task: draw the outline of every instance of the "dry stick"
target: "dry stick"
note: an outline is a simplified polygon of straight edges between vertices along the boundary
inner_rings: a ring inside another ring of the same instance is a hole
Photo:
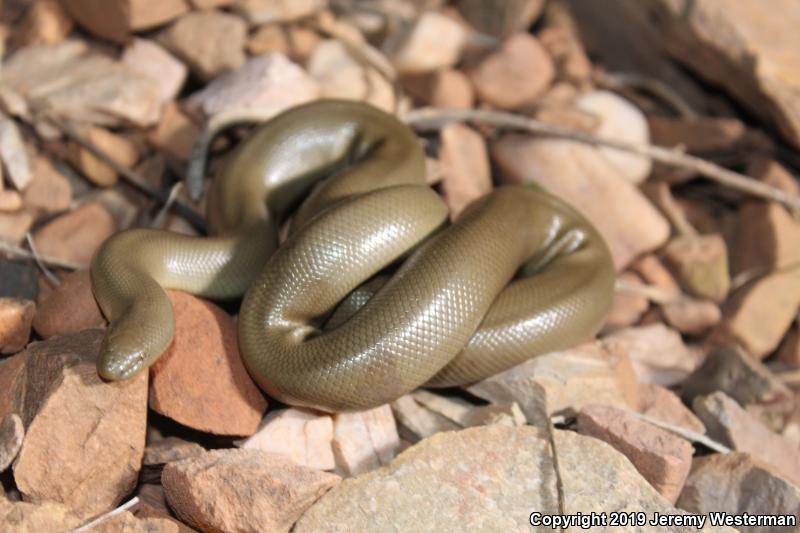
[[[139,174],[119,164],[103,150],[82,135],[70,125],[49,114],[45,118],[68,137],[85,148],[96,157],[108,165],[124,178],[130,184],[166,205],[169,200],[169,193],[151,184]],[[177,213],[184,217],[191,224],[203,233],[206,229],[204,220],[196,211],[186,204],[178,200],[173,205]]]
[[[129,501],[122,505],[108,512],[73,530],[72,533],[81,533],[89,530],[104,521],[114,516],[123,512],[137,504],[139,501],[139,497],[134,497]]]
[[[534,133],[573,140],[594,146],[603,146],[617,149],[647,157],[666,165],[691,170],[723,185],[763,198],[776,201],[794,211],[800,211],[800,197],[789,194],[775,187],[757,181],[744,175],[724,168],[706,160],[670,149],[653,145],[634,143],[599,137],[592,134],[541,122],[531,118],[510,113],[475,109],[460,110],[452,109],[423,108],[409,112],[403,118],[410,125],[419,129],[439,129],[448,123],[472,121],[496,127],[518,129]]]
[[[61,281],[55,274],[51,272],[41,260],[37,250],[32,236],[30,232],[26,232],[26,240],[29,246],[34,259],[36,263],[39,268],[45,275],[49,279],[57,286],[61,285]]]
[[[32,259],[40,261],[44,264],[54,267],[62,268],[70,270],[79,270],[87,268],[87,265],[75,263],[58,258],[44,255],[35,254],[17,246],[6,243],[0,241],[0,253],[8,253],[24,259]]]
[[[704,435],[694,431],[630,410],[624,409],[626,413],[633,417],[651,424],[676,434],[693,442],[699,443],[719,453],[730,453],[732,450],[720,443],[711,439]]]

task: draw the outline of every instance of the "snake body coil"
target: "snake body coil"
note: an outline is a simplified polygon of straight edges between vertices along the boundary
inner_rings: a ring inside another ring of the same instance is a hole
[[[100,248],[91,265],[95,296],[111,323],[97,368],[106,379],[124,379],[149,366],[171,343],[175,322],[164,286],[214,298],[230,298],[246,292],[239,318],[240,350],[250,374],[265,391],[288,403],[335,411],[369,408],[392,400],[422,385],[445,386],[474,382],[542,353],[565,348],[590,337],[601,323],[610,304],[615,271],[606,245],[593,227],[569,206],[543,191],[521,187],[502,187],[471,205],[455,224],[447,226],[447,210],[440,198],[424,182],[424,156],[414,133],[393,117],[366,105],[342,101],[322,101],[290,109],[259,128],[233,155],[212,184],[208,197],[208,220],[213,237],[193,238],[156,230],[134,229],[115,235]],[[277,227],[314,184],[315,188],[295,214],[289,239],[278,249]],[[402,264],[385,284],[375,276],[402,260]]]

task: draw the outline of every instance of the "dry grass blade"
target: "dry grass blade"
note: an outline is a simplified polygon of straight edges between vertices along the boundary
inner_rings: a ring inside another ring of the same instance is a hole
[[[71,270],[79,270],[87,268],[87,265],[75,263],[58,258],[34,253],[14,245],[8,243],[0,242],[0,253],[4,253],[25,259],[33,259],[44,264],[49,266]]]

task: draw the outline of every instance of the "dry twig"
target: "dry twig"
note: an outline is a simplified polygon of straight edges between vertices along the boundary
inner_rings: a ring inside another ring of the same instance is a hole
[[[637,419],[645,421],[651,424],[671,432],[692,442],[699,443],[719,453],[730,453],[732,450],[720,443],[711,439],[704,435],[670,423],[633,411],[625,409],[626,413]]]
[[[432,130],[439,129],[449,123],[470,121],[501,128],[516,129],[538,134],[572,140],[594,146],[602,146],[614,148],[646,157],[663,164],[693,171],[725,186],[782,204],[793,211],[800,211],[800,197],[789,194],[777,188],[717,165],[707,160],[670,149],[653,145],[633,143],[600,137],[592,134],[541,122],[528,117],[505,112],[474,109],[448,109],[424,108],[411,111],[403,117],[406,122],[417,129]]]
[[[124,504],[94,519],[80,527],[74,529],[72,533],[81,533],[89,530],[108,519],[127,510],[135,505],[139,502],[139,497],[134,497]]]
[[[71,270],[79,270],[87,268],[87,265],[75,263],[58,258],[34,253],[14,245],[0,241],[0,253],[7,253],[25,259],[33,259],[45,265]]]
[[[47,267],[42,261],[39,255],[37,250],[32,236],[30,232],[26,232],[26,240],[36,263],[39,268],[45,275],[49,279],[57,286],[61,284],[61,280],[51,271]]]

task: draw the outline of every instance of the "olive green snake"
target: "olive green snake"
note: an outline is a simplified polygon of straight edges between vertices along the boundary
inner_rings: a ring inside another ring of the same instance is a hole
[[[509,368],[533,356],[569,347],[591,337],[599,328],[610,305],[615,275],[607,245],[589,222],[564,202],[536,187],[502,186],[471,204],[451,225],[445,203],[425,182],[425,155],[414,132],[393,116],[362,103],[326,99],[290,109],[259,126],[232,154],[212,181],[207,198],[208,237],[192,237],[154,229],[131,229],[115,234],[102,245],[91,262],[94,295],[110,324],[101,348],[97,371],[107,380],[125,379],[149,367],[171,344],[175,320],[165,286],[213,299],[230,299],[245,294],[238,318],[240,352],[248,372],[264,391],[286,403],[334,412],[371,408],[393,400],[421,386],[448,386],[472,383]],[[279,247],[278,228],[293,213],[291,232]]]

